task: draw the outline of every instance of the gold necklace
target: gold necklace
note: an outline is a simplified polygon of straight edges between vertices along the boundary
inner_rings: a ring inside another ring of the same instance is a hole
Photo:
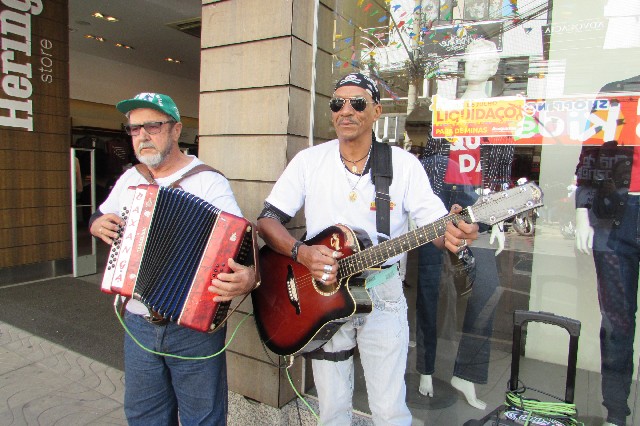
[[[351,202],[355,202],[358,198],[356,188],[363,176],[368,162],[370,157],[371,151],[371,146],[366,157],[362,157],[366,159],[362,171],[354,185],[352,186],[350,191],[348,197]],[[351,186],[351,181],[349,178],[347,169],[345,164],[344,172],[349,186]],[[353,167],[355,168],[354,174],[357,174],[357,168]],[[341,154],[341,158],[343,158],[342,156]]]

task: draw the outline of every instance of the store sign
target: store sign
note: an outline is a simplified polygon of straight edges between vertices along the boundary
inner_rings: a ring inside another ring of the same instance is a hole
[[[33,112],[34,78],[45,84],[51,84],[53,80],[52,72],[53,62],[51,55],[53,44],[50,40],[44,38],[32,43],[32,17],[40,14],[43,10],[42,0],[2,0],[3,9],[0,15],[0,31],[2,35],[1,44],[0,65],[2,69],[2,91],[0,95],[0,126],[23,129],[34,131],[33,118]],[[35,58],[39,63],[32,67],[32,62]],[[36,52],[31,51],[35,46]]]
[[[432,137],[488,137],[481,142],[490,144],[539,145],[600,145],[606,141],[615,140],[624,145],[640,145],[640,94],[628,93],[622,95],[600,95],[593,97],[577,97],[541,100],[518,98],[499,102],[500,97],[481,100],[444,101],[435,97],[432,106],[433,116]],[[519,114],[514,111],[519,104],[521,109]],[[516,122],[519,116],[520,122]]]

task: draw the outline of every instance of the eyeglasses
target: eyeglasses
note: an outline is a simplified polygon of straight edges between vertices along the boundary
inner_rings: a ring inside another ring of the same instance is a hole
[[[329,105],[331,110],[336,113],[340,111],[348,101],[353,109],[358,112],[363,112],[366,108],[368,103],[375,103],[367,101],[365,97],[361,97],[343,98],[335,97],[330,100]]]
[[[140,134],[141,128],[145,127],[144,128],[147,133],[151,135],[157,134],[161,132],[162,125],[169,123],[175,123],[175,120],[169,120],[165,121],[161,121],[149,122],[143,124],[125,125],[125,130],[128,135],[132,136],[136,136]]]

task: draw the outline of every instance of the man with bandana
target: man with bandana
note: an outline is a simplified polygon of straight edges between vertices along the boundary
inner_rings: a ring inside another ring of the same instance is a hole
[[[390,235],[379,235],[376,225],[375,189],[371,177],[372,157],[378,143],[372,135],[372,126],[381,114],[380,94],[374,81],[361,73],[351,73],[337,82],[330,104],[332,119],[338,138],[303,150],[292,159],[265,201],[265,207],[258,220],[258,231],[268,245],[278,253],[289,256],[306,267],[316,282],[330,286],[337,283],[337,261],[343,254],[323,245],[307,245],[293,237],[284,226],[304,206],[307,236],[313,237],[333,224],[343,224],[363,231],[374,245],[385,239],[397,237],[407,232],[409,216],[420,226],[430,224],[446,214],[447,210],[432,190],[424,169],[414,155],[396,147],[391,148],[393,178],[389,189],[390,205]],[[399,255],[386,260],[381,266],[384,280],[368,280],[367,291],[372,300],[374,310],[366,316],[353,317],[346,321],[322,348],[321,353],[312,355],[314,379],[319,399],[321,423],[326,426],[351,424],[354,374],[353,353],[357,344],[364,371],[369,403],[374,423],[389,425],[410,425],[412,418],[405,401],[406,389],[404,378],[409,340],[407,305],[398,271]],[[456,252],[476,238],[478,226],[460,221],[458,225],[449,222],[444,236],[434,241],[437,246]],[[459,212],[460,206],[453,206],[452,211]]]
[[[124,318],[127,328],[138,341],[134,341],[129,334],[125,335],[124,349],[126,382],[124,404],[128,425],[217,425],[226,424],[228,402],[225,355],[222,351],[225,343],[225,328],[213,334],[199,332],[166,320],[140,302],[132,299],[127,302]],[[129,169],[118,179],[106,200],[92,216],[89,225],[91,234],[110,245],[118,235],[118,229],[125,224],[119,214],[126,205],[127,187],[150,183],[162,186],[178,187],[203,199],[223,211],[240,216],[241,212],[225,177],[195,157],[181,152],[178,142],[182,127],[178,108],[169,96],[156,93],[141,93],[133,98],[119,102],[116,108],[127,116],[129,123],[124,127],[132,139],[134,151],[141,164]],[[255,270],[228,259],[232,273],[220,273],[209,288],[215,301],[222,302],[247,293],[255,287]],[[151,353],[139,346],[139,342],[156,353]],[[164,356],[159,353],[167,353],[173,356]]]

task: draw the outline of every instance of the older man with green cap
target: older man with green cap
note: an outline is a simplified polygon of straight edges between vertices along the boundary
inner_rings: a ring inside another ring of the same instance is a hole
[[[129,299],[124,316],[125,324],[137,342],[129,334],[125,335],[124,349],[125,363],[125,414],[130,425],[218,425],[226,423],[227,407],[227,391],[226,364],[224,352],[216,356],[210,356],[221,352],[225,343],[225,329],[212,334],[198,332],[162,318],[138,301]],[[203,199],[223,211],[242,216],[227,179],[194,156],[184,154],[179,148],[178,141],[182,128],[180,113],[173,100],[167,95],[156,93],[141,93],[132,98],[118,103],[116,108],[127,116],[126,133],[132,137],[133,148],[140,164],[126,171],[117,181],[108,197],[90,219],[90,233],[110,245],[118,236],[118,230],[125,224],[119,213],[127,205],[126,188],[149,183],[169,187],[179,185],[182,189]],[[220,273],[209,288],[215,301],[221,302],[249,292],[255,285],[255,272],[253,268],[241,265],[230,259],[231,274]]]

